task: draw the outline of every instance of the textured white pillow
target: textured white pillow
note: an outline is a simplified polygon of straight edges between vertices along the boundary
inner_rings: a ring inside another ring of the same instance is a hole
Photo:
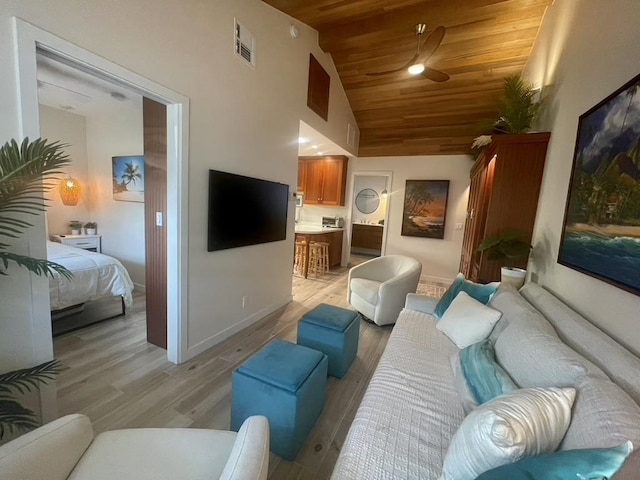
[[[452,302],[436,325],[437,329],[441,331],[461,349],[483,340],[488,337],[491,331],[500,318],[502,313],[484,305],[470,296],[466,292],[461,291]]]
[[[526,456],[537,455],[556,451],[571,421],[571,410],[575,397],[575,389],[551,387],[518,390],[503,395],[473,410],[465,419],[452,439],[445,457],[441,480],[473,480],[484,472],[502,465],[515,462]]]

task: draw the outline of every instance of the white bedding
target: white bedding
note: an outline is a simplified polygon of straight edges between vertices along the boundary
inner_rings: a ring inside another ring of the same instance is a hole
[[[435,319],[430,315],[404,309],[400,315],[354,419],[332,475],[332,480],[371,480],[392,479],[435,480],[440,476],[444,457],[451,439],[464,419],[464,413],[461,402],[454,386],[449,357],[458,351],[457,347],[435,328]]]
[[[50,280],[50,294],[51,310],[58,310],[89,301],[111,296],[122,296],[126,305],[130,306],[132,302],[133,283],[125,267],[115,258],[105,255],[53,242],[47,241],[47,256],[48,260],[62,265],[72,272],[74,277],[70,280],[56,273]]]

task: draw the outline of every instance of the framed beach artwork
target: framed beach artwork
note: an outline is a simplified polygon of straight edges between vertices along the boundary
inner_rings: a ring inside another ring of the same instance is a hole
[[[444,239],[444,234],[449,186],[449,180],[406,180],[405,195],[403,208],[402,235],[439,239]]]
[[[112,157],[112,168],[113,196],[114,200],[120,201],[137,202],[144,203],[144,156],[120,156]]]
[[[585,113],[580,116],[563,230],[558,259],[559,263],[617,286],[640,296],[640,74]]]

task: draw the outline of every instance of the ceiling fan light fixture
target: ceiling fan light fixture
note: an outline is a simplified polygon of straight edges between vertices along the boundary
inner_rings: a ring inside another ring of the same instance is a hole
[[[408,67],[408,72],[413,75],[417,75],[423,73],[425,69],[425,65],[421,63],[417,63]]]

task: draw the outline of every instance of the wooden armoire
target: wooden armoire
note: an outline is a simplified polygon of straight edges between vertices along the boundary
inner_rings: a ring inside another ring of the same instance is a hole
[[[547,148],[550,136],[549,132],[512,135],[494,135],[492,143],[483,149],[471,170],[471,179],[466,221],[460,266],[460,271],[470,280],[483,283],[500,280],[501,261],[487,261],[487,255],[478,252],[478,247],[483,240],[511,230],[521,231],[524,239],[530,242],[535,220]],[[525,269],[527,260],[523,260],[519,266]]]

